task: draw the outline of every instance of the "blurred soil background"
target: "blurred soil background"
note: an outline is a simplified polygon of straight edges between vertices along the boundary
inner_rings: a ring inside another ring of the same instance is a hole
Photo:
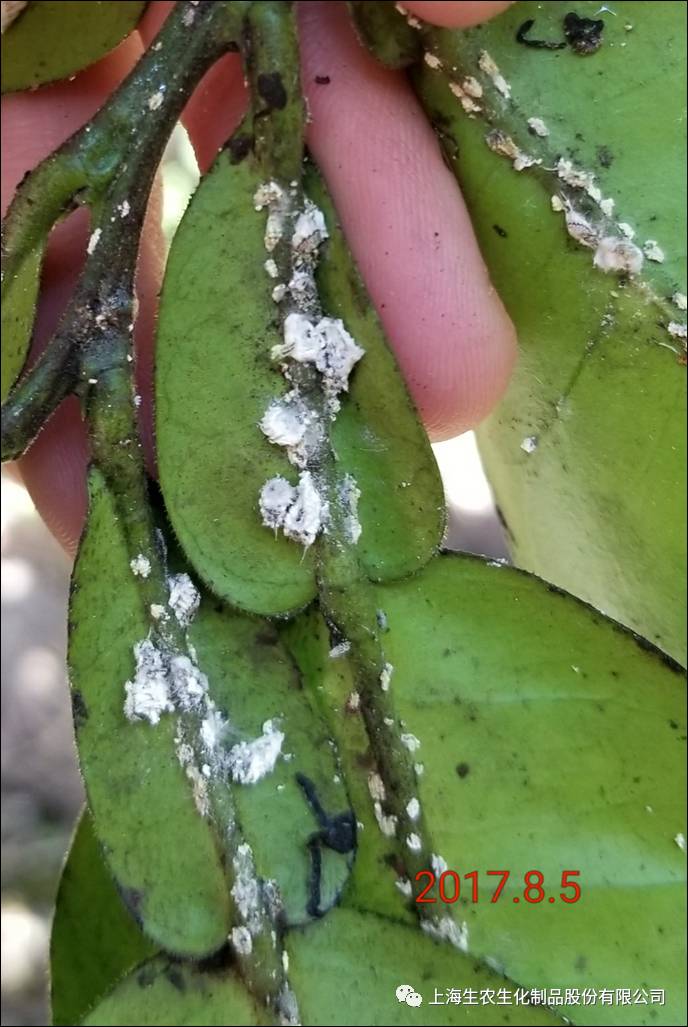
[[[48,950],[51,915],[59,874],[83,797],[75,759],[65,666],[67,605],[70,568],[68,559],[41,523],[25,490],[6,474],[2,480],[2,1025],[9,1027],[48,1024]],[[447,546],[497,558],[506,557],[504,538],[483,472],[472,433],[434,447],[443,476],[450,513]],[[193,156],[181,130],[172,139],[164,167],[164,226],[169,237],[175,229],[197,177]]]

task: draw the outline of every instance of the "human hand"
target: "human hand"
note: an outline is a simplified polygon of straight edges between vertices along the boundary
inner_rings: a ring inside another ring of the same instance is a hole
[[[515,357],[514,330],[488,278],[458,186],[443,161],[435,136],[403,75],[382,69],[357,42],[342,3],[312,2],[300,5],[303,51],[303,81],[312,117],[307,142],[328,182],[353,252],[431,438],[449,438],[475,425],[491,411],[505,389]],[[23,175],[88,120],[132,67],[173,5],[166,2],[152,2],[136,32],[106,58],[69,81],[2,98],[2,132],[8,144],[2,170],[2,201],[4,210]],[[50,531],[72,553],[76,547],[86,509],[85,475],[88,447],[77,401],[73,397],[63,403],[17,467]],[[240,120],[246,103],[243,76],[238,55],[227,55],[208,74],[187,107],[184,118],[202,173]],[[138,389],[144,397],[141,413],[142,434],[150,466],[154,465],[151,392],[153,327],[163,259],[158,202],[153,200],[142,244],[137,287],[141,307],[136,329]],[[53,231],[44,268],[35,345],[45,344],[66,304],[83,262],[88,231],[86,212],[80,210]],[[508,6],[508,2],[420,2],[406,2],[408,11],[441,25],[465,26],[490,17]],[[330,79],[326,85],[316,83],[316,77]]]

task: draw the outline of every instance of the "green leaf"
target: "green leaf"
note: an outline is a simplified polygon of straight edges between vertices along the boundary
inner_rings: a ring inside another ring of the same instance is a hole
[[[444,556],[407,581],[377,587],[376,597],[390,627],[384,638],[385,654],[394,667],[390,686],[403,730],[421,741],[414,756],[423,768],[417,791],[438,853],[459,875],[479,871],[479,902],[471,902],[470,882],[463,878],[456,916],[467,924],[469,950],[525,987],[666,988],[666,1006],[574,1006],[561,1010],[579,1024],[677,1023],[681,1018],[684,941],[680,912],[685,903],[685,853],[677,843],[685,832],[685,698],[683,677],[667,659],[596,612],[524,573],[469,558]],[[344,765],[371,766],[367,747],[351,735],[339,669],[320,663],[321,683]],[[384,856],[371,865],[359,853],[346,903],[389,915],[395,873],[383,874]],[[524,900],[524,874],[533,868],[544,873],[545,901],[535,905]],[[580,900],[570,905],[559,900],[563,870],[579,870]],[[489,902],[499,879],[485,876],[487,870],[510,870],[510,880],[498,902]],[[359,837],[360,850],[368,844],[368,824]],[[369,814],[354,800],[358,819]],[[294,648],[306,646],[305,632]]]
[[[87,2],[32,0],[2,36],[2,93],[34,88],[42,84],[70,76],[98,60],[111,50],[134,29],[146,5],[142,2],[102,2],[98,0]]]
[[[269,353],[280,341],[277,307],[270,295],[275,283],[265,271],[264,217],[256,214],[253,197],[261,181],[250,155],[233,164],[232,148],[223,152],[198,189],[176,235],[168,261],[159,320],[157,356],[157,440],[161,484],[170,518],[187,556],[212,591],[238,606],[262,614],[286,613],[304,606],[316,592],[312,554],[263,527],[257,503],[264,482],[277,474],[296,480],[284,452],[268,442],[257,426],[271,401],[287,392],[289,387]],[[440,542],[443,526],[443,497],[438,473],[400,375],[385,344],[381,328],[364,293],[341,234],[330,219],[331,243],[324,250],[320,272],[325,308],[343,316],[367,354],[356,370],[333,430],[333,444],[343,470],[350,472],[362,486],[360,552],[364,567],[373,577],[387,578],[405,574],[426,562]],[[314,176],[309,184],[333,214]],[[236,153],[243,138],[240,132],[232,146]]]
[[[389,842],[379,830],[370,801],[368,778],[375,765],[362,719],[358,713],[358,695],[354,672],[349,659],[330,657],[331,644],[327,624],[317,609],[313,608],[282,627],[282,636],[301,671],[304,683],[309,692],[320,699],[322,715],[330,719],[332,735],[336,738],[338,754],[351,805],[355,812],[358,825],[358,845],[354,868],[344,898],[347,906],[366,909],[371,888],[375,896],[375,912],[412,924],[416,921],[415,911],[409,902],[404,904],[389,872],[394,860]]]
[[[167,264],[159,318],[156,357],[156,431],[160,480],[170,520],[187,557],[212,591],[241,607],[261,613],[288,611],[304,605],[315,595],[313,557],[282,536],[276,537],[262,525],[257,501],[264,481],[285,471],[285,458],[262,434],[257,426],[271,399],[286,390],[284,380],[270,361],[270,348],[278,343],[277,308],[260,279],[265,275],[264,220],[255,212],[253,196],[260,182],[249,160],[232,166],[230,152],[223,151],[196,191],[174,239]]]
[[[84,811],[78,824],[61,878],[57,896],[51,936],[51,989],[52,1023],[57,1026],[78,1024],[91,1006],[120,979],[137,965],[155,954],[155,948],[145,937],[124,907],[101,854],[88,811]]]
[[[189,631],[190,640],[200,655],[204,672],[208,675],[213,701],[229,722],[231,735],[224,743],[261,737],[262,725],[270,719],[284,735],[282,754],[272,772],[253,784],[232,786],[243,837],[250,843],[260,877],[277,880],[287,922],[301,923],[309,919],[306,909],[310,897],[309,880],[311,865],[306,841],[320,827],[296,780],[296,773],[306,775],[315,788],[320,802],[330,816],[349,810],[349,800],[343,784],[328,724],[315,707],[313,695],[305,689],[290,657],[273,625],[237,614],[205,598]],[[353,854],[338,854],[328,848],[322,849],[323,883],[320,909],[325,910],[336,901],[348,878]]]
[[[514,993],[516,986],[445,943],[436,943],[422,934],[418,927],[407,927],[378,916],[342,909],[325,918],[317,927],[289,934],[290,979],[298,1000],[302,1021],[307,1024],[358,1025],[471,1024],[554,1024],[560,1021],[550,1011],[529,1006],[480,1004],[480,992],[496,992],[503,987]],[[396,988],[408,983],[421,995],[423,1002],[420,1008],[401,1003],[396,999]],[[474,989],[475,1005],[445,1004],[446,991],[450,989]],[[437,990],[441,995],[434,1006]]]
[[[560,1021],[550,1012],[527,1005],[496,1005],[496,994],[502,986],[513,992],[511,984],[447,945],[440,945],[426,938],[421,932],[368,914],[338,909],[315,926],[288,935],[290,977],[302,1023],[338,1025],[437,1024],[554,1024]],[[112,991],[83,1022],[88,1025],[153,1025],[169,1023],[184,1025],[260,1024],[273,1022],[252,1005],[238,977],[228,968],[206,970],[160,958],[140,967]],[[410,984],[421,994],[422,1009],[397,1001],[396,991],[400,984]],[[447,988],[474,989],[474,1004],[443,1004]],[[493,1000],[480,1002],[480,993],[490,994]],[[443,997],[435,1005],[435,988]]]
[[[438,549],[446,526],[445,503],[441,478],[425,431],[414,408],[393,355],[386,342],[382,327],[353,261],[334,208],[323,181],[311,165],[306,180],[306,192],[324,212],[330,236],[316,273],[322,306],[328,315],[340,318],[366,351],[353,378],[349,397],[331,427],[332,446],[342,466],[352,472],[361,491],[359,514],[363,530],[356,548],[362,565],[372,579],[385,580],[399,578],[420,568]]]
[[[187,1025],[206,1025],[212,1027],[228,1024],[265,1025],[274,1022],[263,1011],[258,1011],[240,979],[231,969],[203,970],[192,964],[174,962],[162,956],[143,965],[116,987],[82,1022],[86,1025],[112,1026],[173,1024],[183,1027]]]
[[[2,358],[1,398],[3,403],[10,389],[22,370],[28,353],[31,340],[44,246],[41,241],[28,255],[15,274],[3,281],[1,330],[3,339]]]
[[[190,784],[176,754],[177,718],[165,715],[155,727],[145,721],[129,722],[124,715],[125,682],[134,676],[133,646],[147,637],[151,622],[130,567],[126,542],[120,526],[116,503],[98,470],[90,470],[90,511],[73,578],[70,612],[69,661],[79,758],[95,829],[122,896],[149,936],[172,952],[201,956],[222,946],[229,928],[229,904],[223,870],[211,825],[197,812]]]
[[[562,41],[564,7],[559,3],[519,3],[495,20],[467,32],[437,32],[428,42],[448,73],[423,65],[415,77],[420,96],[436,127],[462,187],[491,275],[516,325],[522,353],[506,399],[479,432],[481,450],[520,565],[558,583],[644,635],[673,656],[685,661],[685,604],[675,586],[685,568],[685,369],[681,364],[682,341],[667,330],[670,323],[685,324],[686,314],[672,297],[686,292],[683,176],[685,137],[676,131],[684,116],[685,5],[619,2],[611,15],[588,1],[576,6],[576,14],[604,20],[603,44],[597,52],[583,57],[570,50],[529,49],[515,41],[518,27],[532,18],[531,38]],[[666,257],[660,264],[646,257],[640,276],[628,281],[593,267],[593,252],[567,235],[564,213],[551,210],[551,196],[562,195],[601,235],[624,238],[620,223],[631,226],[638,246],[655,239]],[[602,197],[616,201],[609,217],[583,188],[569,188],[555,172],[560,156],[593,175]],[[523,151],[543,163],[520,171],[486,145],[487,132],[497,127]],[[467,118],[447,79],[461,84],[469,74],[483,87],[478,112]],[[492,57],[511,90],[510,100],[504,99],[478,64],[483,50]],[[541,118],[550,134],[542,138],[528,131],[528,118]]]

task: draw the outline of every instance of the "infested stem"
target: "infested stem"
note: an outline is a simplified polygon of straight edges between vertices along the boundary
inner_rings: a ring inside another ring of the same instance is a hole
[[[310,447],[305,466],[329,515],[325,529],[315,541],[318,588],[323,611],[350,644],[361,700],[361,709],[368,738],[396,823],[396,840],[400,855],[416,888],[415,873],[431,865],[432,849],[429,833],[417,797],[417,783],[411,752],[403,745],[391,695],[380,686],[386,663],[379,637],[370,584],[361,570],[350,528],[351,510],[342,487],[344,480],[332,449],[329,428],[340,403],[328,390],[323,376],[309,360],[290,359],[282,368],[293,392],[322,430],[319,440]],[[276,302],[283,328],[293,314],[312,327],[322,315],[315,288],[314,274],[320,237],[316,234],[305,252],[296,241],[295,223],[308,204],[301,187],[305,119],[293,49],[296,43],[288,4],[263,4],[256,7],[247,20],[247,64],[252,95],[255,157],[262,172],[265,193],[273,197],[258,205],[271,207],[267,225],[276,212],[280,219],[276,233],[266,232],[266,245],[278,271],[274,280],[285,286]],[[311,278],[313,295],[291,289],[291,283],[298,274]],[[421,916],[431,922],[439,918],[427,906],[419,908]]]
[[[348,658],[353,666],[356,688],[360,698],[360,709],[372,754],[385,789],[385,809],[394,819],[398,852],[415,897],[423,885],[416,881],[416,873],[433,865],[433,844],[422,807],[418,802],[418,785],[412,752],[401,741],[399,720],[395,712],[392,687],[382,688],[387,667],[375,606],[369,581],[361,569],[353,547],[337,541],[343,536],[345,511],[336,505],[331,511],[333,529],[319,540],[317,569],[321,607],[326,618],[350,644]],[[434,906],[414,904],[420,919],[430,923],[446,919],[446,914],[438,915]]]
[[[241,28],[241,19],[247,3],[205,2],[177,4],[151,48],[93,120],[29,175],[18,189],[3,226],[3,286],[10,284],[22,265],[58,219],[79,205],[89,207],[92,217],[88,259],[79,284],[53,339],[33,367],[12,390],[2,412],[2,460],[15,459],[24,452],[59,402],[72,392],[81,392],[96,366],[108,366],[111,334],[103,330],[105,323],[120,331],[133,321],[134,278],[140,234],[154,176],[168,139],[192,91],[207,69],[226,51],[235,47]]]
[[[3,255],[5,273],[11,276],[58,218],[78,204],[90,207],[92,219],[87,262],[73,298],[53,340],[34,367],[13,390],[3,411],[3,458],[20,456],[60,400],[73,391],[81,395],[88,424],[92,460],[102,473],[112,493],[130,557],[145,556],[147,572],[136,581],[144,608],[166,610],[169,594],[166,565],[150,507],[142,449],[138,435],[133,376],[134,283],[139,242],[151,188],[166,142],[192,90],[207,69],[242,37],[243,17],[250,3],[179,3],[150,50],[96,118],[35,171],[19,190],[8,216]],[[251,850],[242,839],[231,791],[223,779],[208,788],[209,812],[216,823],[237,927],[242,944],[235,946],[236,959],[250,992],[283,1023],[294,1022],[294,1005],[283,970],[276,916],[262,882],[257,881]],[[188,651],[185,628],[171,615],[150,619],[149,640],[170,659]],[[180,743],[192,748],[196,762],[201,763],[200,714],[190,713],[179,725]],[[247,912],[237,888],[242,876],[257,885],[258,903]]]

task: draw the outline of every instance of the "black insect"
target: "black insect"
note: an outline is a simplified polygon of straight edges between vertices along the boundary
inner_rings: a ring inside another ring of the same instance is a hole
[[[314,783],[302,773],[296,773],[296,780],[315,816],[320,828],[311,834],[306,843],[310,854],[311,866],[309,881],[309,898],[307,906],[307,913],[313,917],[322,917],[325,911],[320,909],[321,899],[322,852],[323,846],[343,855],[355,852],[357,841],[357,829],[355,816],[352,809],[329,817],[318,798]]]
[[[567,44],[565,41],[552,41],[528,38],[528,34],[535,23],[535,19],[528,19],[521,24],[516,33],[516,40],[523,45],[533,48],[556,50],[564,49]]]
[[[564,18],[564,41],[556,41],[531,38],[529,34],[535,23],[535,19],[528,19],[521,24],[516,33],[516,41],[525,46],[538,49],[559,50],[564,49],[568,44],[575,53],[582,55],[587,55],[595,52],[602,45],[602,36],[605,21],[579,17],[575,12],[569,12]]]
[[[596,20],[580,17],[572,12],[566,15],[564,19],[564,32],[568,43],[575,52],[582,55],[588,55],[598,50],[602,43],[602,35],[605,25],[602,19]]]

